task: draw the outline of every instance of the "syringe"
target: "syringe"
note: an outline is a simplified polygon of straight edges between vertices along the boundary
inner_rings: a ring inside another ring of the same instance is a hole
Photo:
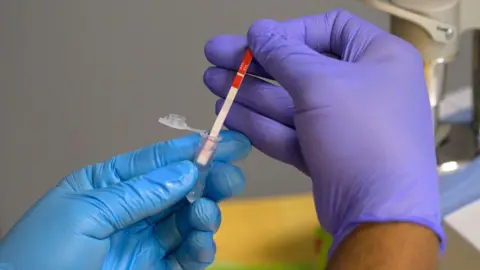
[[[208,174],[209,167],[215,153],[218,142],[222,139],[218,136],[221,130],[238,91],[241,85],[253,58],[252,52],[248,49],[247,50],[227,95],[224,103],[217,117],[209,134],[204,135],[195,159],[195,163],[198,169],[198,177],[195,186],[191,192],[187,195],[187,199],[191,202],[201,198],[203,194]]]

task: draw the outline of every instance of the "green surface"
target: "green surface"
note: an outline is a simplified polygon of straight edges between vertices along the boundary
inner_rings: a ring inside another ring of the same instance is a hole
[[[320,228],[317,232],[317,236],[323,244],[318,255],[317,264],[316,269],[322,270],[326,269],[328,260],[328,253],[331,246],[333,242],[333,240],[331,236]]]

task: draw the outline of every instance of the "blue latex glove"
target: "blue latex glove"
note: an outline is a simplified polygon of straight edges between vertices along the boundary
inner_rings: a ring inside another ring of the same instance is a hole
[[[416,49],[408,43],[345,11],[336,10],[323,14],[280,22],[261,20],[252,25],[247,36],[225,35],[215,37],[206,44],[205,51],[207,59],[216,66],[207,70],[204,76],[205,83],[212,92],[221,98],[217,104],[217,112],[222,103],[233,77],[247,46],[251,49],[255,60],[248,72],[257,76],[276,80],[281,86],[250,76],[246,77],[226,122],[227,127],[247,135],[255,147],[271,157],[294,166],[311,177],[317,213],[321,224],[334,238],[333,251],[342,239],[361,223],[402,221],[416,223],[432,229],[441,240],[443,249],[445,243],[441,220],[432,122],[421,57]],[[326,57],[327,53],[339,57]]]
[[[203,269],[213,261],[215,253],[213,235],[219,227],[221,217],[217,202],[240,192],[244,186],[244,176],[239,168],[228,163],[244,158],[251,149],[249,141],[243,135],[230,131],[222,133],[222,140],[219,144],[214,163],[207,180],[206,197],[189,204],[184,198],[195,183],[197,171],[192,162],[199,140],[199,135],[192,135],[161,143],[113,158],[104,162],[89,166],[72,173],[51,190],[31,208],[6,236],[0,245],[0,264],[9,269],[22,270],[127,269]]]

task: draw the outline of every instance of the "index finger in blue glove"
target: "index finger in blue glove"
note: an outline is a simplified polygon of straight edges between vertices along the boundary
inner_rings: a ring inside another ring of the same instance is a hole
[[[112,185],[135,177],[149,172],[166,165],[184,160],[193,160],[200,141],[200,135],[196,134],[192,134],[184,137],[174,139],[164,142],[160,142],[150,146],[131,152],[117,156],[102,163],[94,165],[91,169],[93,173],[92,182],[94,188],[100,188]],[[243,159],[251,150],[251,145],[248,139],[241,134],[233,131],[222,131],[220,135],[222,137],[213,160],[227,162],[234,162]]]
[[[81,227],[81,233],[99,239],[103,239],[118,231],[158,213],[170,208],[184,198],[194,185],[198,173],[197,169],[193,163],[188,161],[176,162],[143,175],[131,179],[110,187],[92,190],[81,193],[69,195],[73,198],[79,198],[83,203],[78,205],[77,213],[83,213],[84,216],[83,221],[85,225]]]

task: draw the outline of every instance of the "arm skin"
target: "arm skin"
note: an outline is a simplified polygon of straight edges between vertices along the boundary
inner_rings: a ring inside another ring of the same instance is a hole
[[[344,240],[333,254],[328,266],[327,270],[420,270],[436,270],[439,247],[439,241],[436,235],[430,230],[424,227],[418,225],[407,223],[387,223],[385,224],[369,224],[361,225],[355,230]]]

